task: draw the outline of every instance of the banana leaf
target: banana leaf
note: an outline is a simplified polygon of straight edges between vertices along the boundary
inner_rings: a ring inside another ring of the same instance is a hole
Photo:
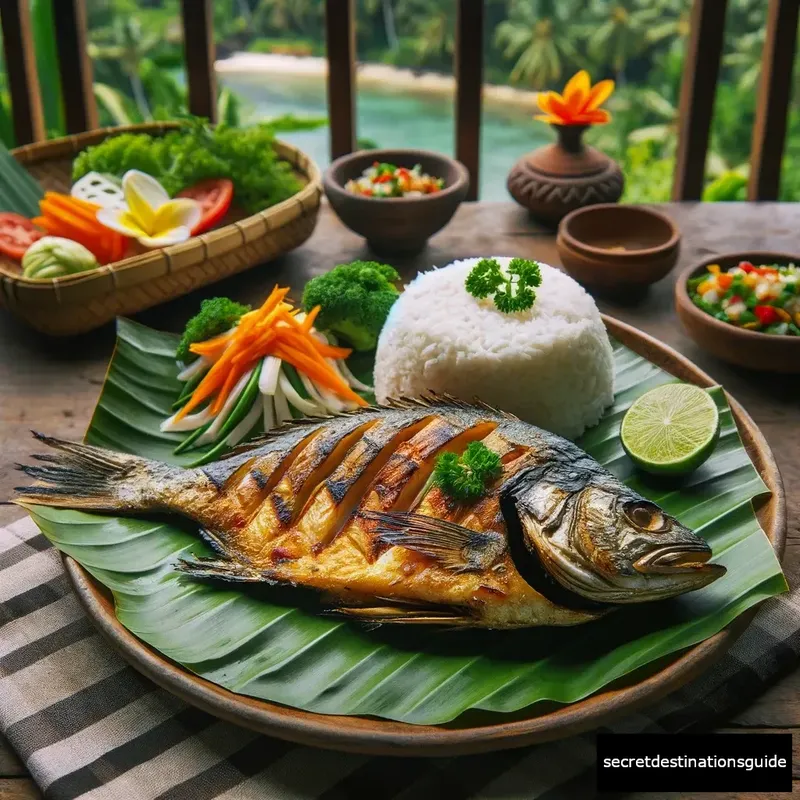
[[[751,500],[766,491],[742,444],[721,390],[711,390],[723,420],[721,438],[713,457],[680,486],[651,483],[634,471],[619,445],[618,430],[624,412],[641,393],[674,378],[620,344],[614,343],[617,396],[601,423],[586,433],[579,444],[621,478],[707,538],[728,574],[705,589],[667,601],[624,608],[599,621],[578,627],[508,631],[409,631],[387,626],[373,630],[319,614],[318,599],[299,590],[243,589],[181,577],[172,566],[180,557],[212,555],[187,522],[126,518],[31,506],[32,515],[52,544],[78,561],[114,595],[118,619],[137,637],[189,670],[235,692],[327,714],[370,715],[421,724],[446,723],[469,709],[509,713],[546,699],[568,704],[584,697],[637,668],[708,638],[756,603],[787,588],[778,561],[753,512]],[[173,437],[157,431],[179,390],[173,356],[178,338],[121,320],[117,348],[86,439],[94,444],[175,462]]]

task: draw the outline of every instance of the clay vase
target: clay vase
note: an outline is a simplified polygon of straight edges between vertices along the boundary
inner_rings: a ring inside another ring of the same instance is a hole
[[[519,204],[528,209],[536,219],[554,226],[570,212],[581,207],[601,203],[611,203],[619,200],[624,186],[624,177],[618,165],[606,155],[592,147],[584,145],[582,137],[587,125],[552,125],[559,135],[556,143],[544,146],[522,157],[510,171],[507,181],[508,191]]]

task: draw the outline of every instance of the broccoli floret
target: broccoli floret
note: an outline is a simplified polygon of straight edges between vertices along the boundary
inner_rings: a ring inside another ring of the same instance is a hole
[[[236,323],[243,314],[251,310],[250,306],[241,304],[224,297],[216,297],[202,301],[199,313],[189,320],[183,334],[176,353],[177,359],[187,364],[196,357],[190,352],[189,347],[192,343],[207,340],[228,330]]]
[[[400,294],[394,283],[401,278],[393,267],[375,262],[355,261],[349,264],[338,265],[329,272],[307,282],[303,296],[303,306],[307,312],[319,304],[321,309],[315,325],[322,330],[328,330],[344,338],[356,350],[370,350],[376,347],[378,337],[392,306]]]

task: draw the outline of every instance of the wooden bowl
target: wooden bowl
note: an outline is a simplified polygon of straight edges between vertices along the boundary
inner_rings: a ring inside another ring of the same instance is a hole
[[[579,282],[587,287],[619,291],[641,290],[666,276],[676,263],[680,246],[680,233],[674,222],[661,213],[642,207],[613,204],[601,204],[578,209],[567,215],[560,223],[557,238],[557,247],[564,269]]]
[[[569,705],[541,702],[507,715],[472,711],[442,726],[417,725],[370,717],[318,714],[234,693],[189,672],[137,639],[116,618],[112,595],[71,557],[61,554],[77,596],[99,631],[133,667],[162,687],[191,704],[221,718],[265,734],[307,745],[368,754],[429,757],[465,755],[523,746],[562,738],[597,728],[613,719],[649,705],[698,676],[720,658],[752,620],[758,608],[750,608],[717,634],[693,646],[643,667],[588,697]],[[770,492],[753,501],[760,523],[779,558],[783,555],[786,535],[786,502],[780,474],[768,445],[756,424],[731,396],[727,398],[745,448]],[[606,316],[602,317],[610,336],[680,379],[706,388],[717,383],[683,356],[657,340],[628,325]]]
[[[675,303],[677,314],[687,332],[698,345],[722,360],[740,366],[758,370],[789,374],[800,374],[800,336],[781,336],[743,329],[716,319],[696,306],[689,297],[687,283],[689,279],[703,273],[710,264],[718,264],[723,271],[737,265],[742,261],[749,261],[754,264],[779,264],[800,263],[800,255],[779,252],[758,251],[730,253],[708,258],[688,268],[679,276],[675,288]]]
[[[326,171],[323,178],[324,190],[332,207],[344,224],[358,234],[366,238],[371,248],[377,252],[389,254],[410,254],[421,251],[429,238],[447,224],[466,195],[469,185],[469,174],[460,162],[439,153],[420,150],[384,149],[361,151],[346,155],[334,161]],[[409,168],[420,164],[424,173],[444,179],[444,188],[438,192],[418,197],[372,198],[353,194],[343,189],[348,180],[360,177],[363,171],[377,160]]]

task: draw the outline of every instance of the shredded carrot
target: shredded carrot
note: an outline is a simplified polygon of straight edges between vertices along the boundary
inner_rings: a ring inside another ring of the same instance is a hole
[[[313,324],[321,309],[317,307],[308,312],[301,323],[295,316],[300,312],[286,299],[289,289],[276,286],[261,306],[244,314],[233,330],[202,342],[193,343],[190,347],[191,352],[214,359],[214,363],[197,386],[188,401],[176,414],[176,421],[181,419],[206,401],[210,401],[209,410],[214,414],[219,413],[239,380],[263,357],[273,355],[286,361],[318,384],[342,398],[366,406],[366,401],[353,391],[326,359],[345,358],[351,353],[350,349],[331,346],[320,341],[313,332]]]

